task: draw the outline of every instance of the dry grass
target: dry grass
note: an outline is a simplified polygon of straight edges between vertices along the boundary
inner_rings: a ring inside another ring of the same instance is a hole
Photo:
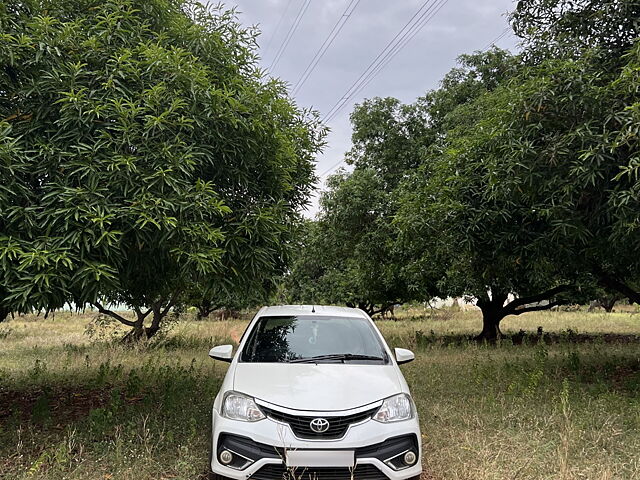
[[[226,367],[206,357],[210,345],[238,341],[247,321],[178,321],[164,338],[150,345],[125,347],[108,339],[121,333],[116,326],[92,324],[93,338],[85,334],[92,316],[61,313],[49,318],[21,317],[0,325],[0,479],[197,479],[206,466],[209,409]],[[417,361],[402,367],[415,397],[423,427],[425,479],[640,480],[640,345],[636,342],[606,344],[598,341],[576,345],[570,342],[547,345],[514,346],[506,342],[498,346],[426,344],[419,339],[477,333],[480,319],[477,312],[431,311],[418,308],[398,312],[400,320],[378,322],[391,345],[416,348]],[[629,312],[611,314],[578,312],[548,312],[505,319],[504,331],[567,331],[640,335],[640,315]]]

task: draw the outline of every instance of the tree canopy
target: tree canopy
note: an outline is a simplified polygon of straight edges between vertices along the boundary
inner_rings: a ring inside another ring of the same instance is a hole
[[[240,27],[233,12],[188,1],[68,0],[64,1],[7,1],[0,6],[0,113],[1,127],[0,272],[4,306],[18,310],[58,308],[69,301],[77,306],[91,304],[142,332],[145,318],[154,318],[146,333],[152,336],[166,312],[197,286],[210,287],[212,282],[234,288],[251,279],[268,286],[267,278],[282,273],[291,237],[314,182],[312,158],[322,145],[324,132],[313,113],[299,110],[289,98],[283,82],[264,76],[257,66],[255,31]],[[131,322],[108,309],[108,304],[123,304],[137,311],[137,320]]]
[[[322,211],[317,221],[308,223],[299,253],[286,280],[291,301],[307,303],[340,303],[360,308],[372,315],[384,311],[392,305],[406,301],[407,296],[406,287],[400,275],[401,263],[396,256],[394,234],[388,214],[390,197],[384,189],[383,183],[373,169],[358,169],[349,175],[339,174],[329,179],[329,190],[322,195],[321,204]]]
[[[640,266],[638,156],[638,69],[639,5],[638,0],[612,1],[522,0],[510,16],[515,33],[522,39],[522,50],[517,56],[497,49],[461,56],[458,66],[444,77],[439,87],[407,106],[392,98],[367,100],[353,111],[354,147],[345,158],[355,166],[353,172],[335,177],[325,198],[342,200],[324,202],[318,226],[327,218],[338,218],[349,203],[360,202],[359,211],[373,213],[378,205],[386,205],[384,223],[399,284],[404,286],[404,299],[422,299],[429,296],[465,296],[476,301],[483,313],[484,324],[480,338],[494,340],[500,333],[500,321],[507,315],[517,315],[603,294],[602,288],[638,301]],[[334,231],[321,227],[327,246],[336,238],[359,238],[348,222],[333,222]],[[362,183],[368,177],[371,189],[377,187],[377,195],[357,196],[349,186]],[[346,265],[357,250],[352,243],[336,265]],[[371,218],[362,217],[361,231],[378,230]]]
[[[327,191],[322,194],[320,202],[321,209],[316,224],[309,225],[300,250],[287,279],[288,290],[292,301],[339,303],[356,306],[371,314],[380,313],[397,303],[404,303],[411,298],[403,272],[404,265],[403,252],[397,248],[397,230],[392,222],[398,205],[394,193],[407,171],[419,165],[423,148],[430,137],[431,128],[424,123],[423,105],[402,105],[398,100],[390,98],[374,98],[357,106],[351,116],[353,129],[351,150],[346,154],[346,161],[355,168],[348,174],[342,171],[328,178]]]

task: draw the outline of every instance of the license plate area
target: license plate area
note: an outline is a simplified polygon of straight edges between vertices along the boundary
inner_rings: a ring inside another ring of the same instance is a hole
[[[353,467],[355,463],[355,456],[353,450],[292,450],[285,453],[286,465],[289,467]]]

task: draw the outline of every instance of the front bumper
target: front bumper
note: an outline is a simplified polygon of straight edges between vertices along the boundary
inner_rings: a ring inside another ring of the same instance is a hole
[[[352,476],[348,468],[297,468],[294,473],[295,478],[324,480],[324,478],[335,480],[364,478],[374,480],[404,480],[421,474],[421,452],[419,424],[417,418],[401,422],[385,424],[370,420],[349,427],[345,435],[337,440],[308,440],[297,438],[289,426],[268,418],[254,423],[230,420],[220,416],[217,411],[213,409],[212,422],[212,451],[211,468],[213,472],[232,479],[281,480],[287,470],[284,464],[285,450],[354,450],[356,465]],[[398,467],[398,462],[391,459],[408,450],[416,450],[417,460],[413,466],[394,468],[392,464]],[[234,453],[233,468],[220,463],[218,456],[222,448],[230,450]]]

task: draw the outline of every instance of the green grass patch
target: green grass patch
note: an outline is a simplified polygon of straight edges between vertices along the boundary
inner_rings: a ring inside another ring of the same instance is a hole
[[[630,313],[605,316],[580,312],[553,312],[505,322],[505,331],[516,333],[523,329],[534,338],[540,325],[555,341],[524,342],[515,346],[508,340],[490,348],[467,341],[479,324],[477,312],[436,312],[430,316],[414,314],[378,323],[390,344],[415,349],[417,361],[402,367],[416,400],[423,431],[425,479],[596,479],[640,480],[640,346],[634,336],[640,334],[639,317]],[[238,341],[247,321],[180,322],[165,337],[148,345],[124,346],[116,342],[92,339],[83,333],[92,317],[79,315],[58,316],[54,319],[17,318],[2,325],[0,357],[0,479],[200,479],[206,469],[211,405],[227,366],[207,358],[208,349],[215,344]],[[587,335],[589,341],[575,342],[575,335]]]

